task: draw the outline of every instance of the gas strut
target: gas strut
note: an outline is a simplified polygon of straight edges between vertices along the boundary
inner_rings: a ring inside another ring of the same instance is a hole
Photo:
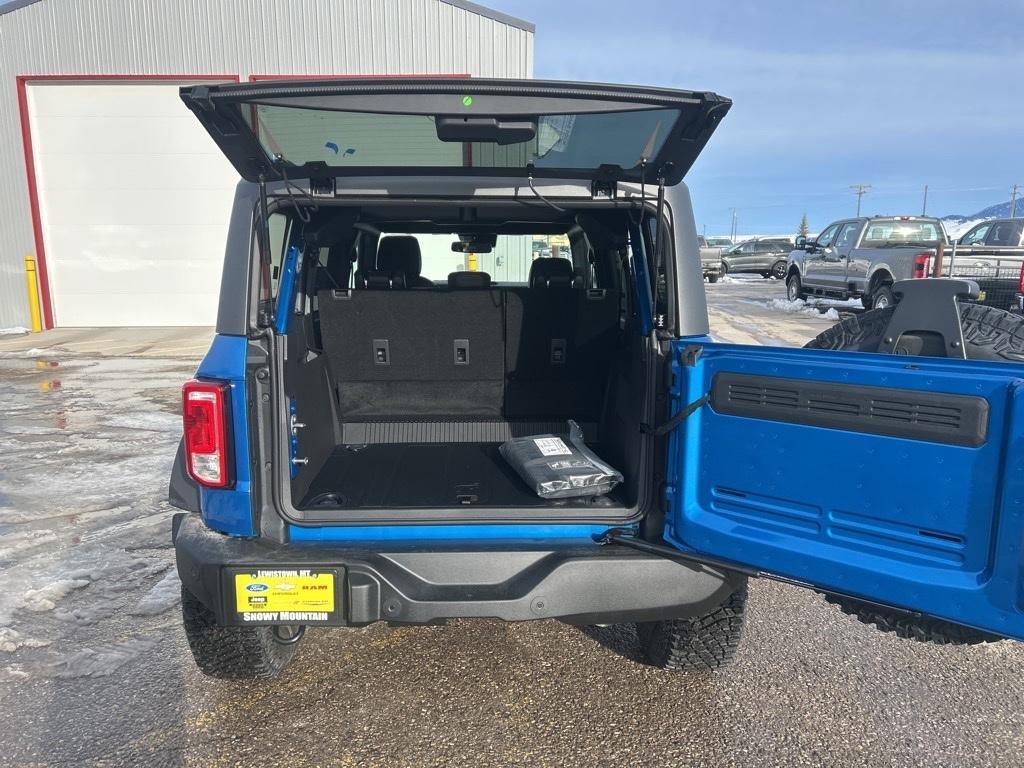
[[[261,172],[258,177],[259,201],[261,222],[258,231],[258,244],[260,253],[261,271],[261,297],[259,303],[259,322],[261,326],[271,327],[274,323],[272,298],[269,294],[270,290],[270,272],[271,264],[269,218],[267,196],[267,188],[265,175]]]

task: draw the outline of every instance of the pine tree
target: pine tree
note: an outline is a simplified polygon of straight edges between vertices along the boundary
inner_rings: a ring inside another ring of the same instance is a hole
[[[801,220],[798,231],[798,236],[807,237],[809,233],[809,228],[806,214],[803,214]]]

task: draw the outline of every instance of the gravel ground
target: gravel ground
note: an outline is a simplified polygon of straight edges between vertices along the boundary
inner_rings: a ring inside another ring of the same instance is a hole
[[[0,747],[4,765],[550,766],[1024,765],[1024,645],[1008,642],[965,648],[922,646],[879,633],[841,614],[813,593],[770,582],[752,583],[747,633],[736,666],[717,676],[668,674],[635,662],[635,638],[628,629],[574,628],[554,621],[512,625],[495,622],[454,622],[442,627],[311,631],[284,678],[271,683],[225,683],[208,680],[195,671],[180,627],[164,490],[178,430],[178,388],[195,361],[158,357],[89,357],[52,348],[39,355],[0,346],[0,378],[6,394],[0,414]],[[722,341],[801,344],[832,321],[804,308],[767,308],[783,287],[770,281],[736,281],[709,286],[714,336]]]

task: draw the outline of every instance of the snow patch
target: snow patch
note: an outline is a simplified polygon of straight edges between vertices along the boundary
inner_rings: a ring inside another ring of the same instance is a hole
[[[24,670],[19,663],[5,667],[2,671],[2,676],[11,679],[26,679],[30,677],[29,673]]]
[[[46,356],[53,356],[52,350],[50,350],[39,348],[29,348],[31,349],[20,351],[6,351],[0,352],[0,358],[22,358]]]
[[[15,326],[14,327],[0,328],[0,336],[5,335],[22,335],[27,334],[31,331],[27,327]]]
[[[176,569],[173,568],[143,596],[135,608],[130,612],[134,615],[154,615],[165,612],[177,605],[180,600],[181,583]]]
[[[57,678],[102,677],[111,675],[124,665],[155,646],[156,641],[137,638],[114,644],[100,650],[87,648],[64,657],[52,664],[50,670]]]
[[[796,299],[791,301],[787,299],[779,299],[778,298],[768,300],[767,307],[773,310],[784,312],[790,314],[800,314],[832,320],[840,320],[839,312],[833,307],[828,308],[828,310],[824,311],[816,305],[810,305],[803,299]]]
[[[21,648],[38,648],[50,645],[50,641],[23,636],[18,632],[8,627],[0,627],[0,652],[12,653]]]
[[[38,530],[7,533],[0,536],[3,546],[0,546],[0,560],[8,559],[14,554],[57,539],[56,534],[50,530]]]
[[[795,299],[791,301],[787,299],[777,299],[770,299],[767,303],[768,308],[774,310],[789,313],[805,313],[808,308],[805,299]]]
[[[74,590],[88,586],[91,582],[86,579],[61,579],[38,589],[31,589],[25,592],[22,599],[22,608],[32,612],[41,612],[53,610],[58,602]]]

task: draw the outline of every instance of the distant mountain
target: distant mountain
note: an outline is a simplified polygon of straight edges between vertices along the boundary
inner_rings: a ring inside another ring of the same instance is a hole
[[[941,217],[943,221],[958,223],[996,218],[1009,218],[1011,210],[1011,201],[993,205],[983,209],[973,214],[969,215],[952,214]],[[1016,211],[1016,215],[1020,217],[1024,217],[1024,196],[1017,199]]]

